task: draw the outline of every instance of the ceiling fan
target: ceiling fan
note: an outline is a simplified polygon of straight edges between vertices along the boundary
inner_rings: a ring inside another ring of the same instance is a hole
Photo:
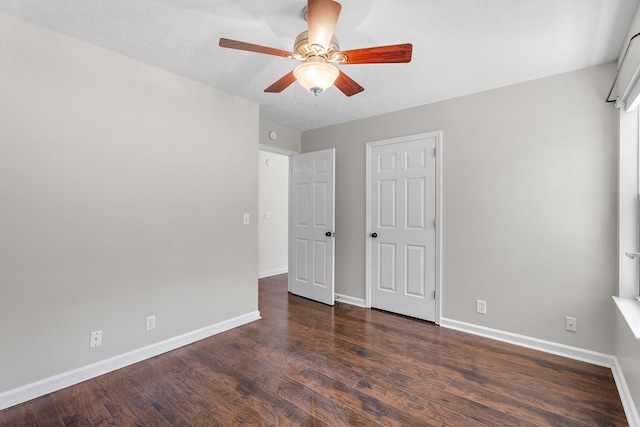
[[[301,33],[295,39],[293,52],[224,38],[219,41],[219,47],[235,49],[300,60],[301,64],[267,88],[264,92],[279,93],[296,81],[316,96],[333,84],[348,97],[361,92],[365,89],[340,70],[334,65],[390,63],[407,63],[411,61],[412,51],[412,44],[400,44],[341,51],[334,33],[342,5],[332,0],[308,0],[305,17],[308,23],[308,30]]]

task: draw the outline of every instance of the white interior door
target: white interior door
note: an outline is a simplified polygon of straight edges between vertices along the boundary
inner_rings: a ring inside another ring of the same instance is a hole
[[[291,219],[289,275],[289,292],[330,305],[334,305],[334,257],[335,249],[334,240],[335,204],[334,200],[335,188],[335,148],[320,151],[291,156]]]
[[[436,147],[439,134],[433,133],[368,144],[368,189],[369,212],[369,278],[370,306],[430,321],[436,321],[436,288],[437,264],[436,201],[437,194]]]

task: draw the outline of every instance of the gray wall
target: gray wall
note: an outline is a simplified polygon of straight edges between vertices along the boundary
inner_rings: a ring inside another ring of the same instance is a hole
[[[0,392],[120,354],[257,310],[257,222],[242,226],[243,211],[257,218],[257,146],[259,122],[257,105],[132,60],[0,14],[0,270]],[[104,330],[103,346],[89,350],[89,333],[94,330]],[[144,332],[145,315],[156,314],[156,330]]]
[[[617,290],[616,195],[616,110],[604,100],[615,71],[613,63],[397,112],[302,133],[302,152],[336,147],[336,292],[359,298],[365,298],[365,142],[436,130],[443,130],[443,208],[442,281],[443,317],[610,354],[613,348],[614,308],[609,299]],[[564,318],[568,315],[578,318],[578,333],[564,332]],[[487,300],[488,314],[484,316],[475,313],[475,299]]]
[[[301,148],[301,132],[278,124],[267,120],[259,120],[259,143],[295,152],[300,154]],[[274,141],[269,138],[269,131],[276,131],[277,137]]]

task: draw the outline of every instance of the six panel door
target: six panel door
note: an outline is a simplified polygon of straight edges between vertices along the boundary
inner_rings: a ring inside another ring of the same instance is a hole
[[[335,160],[335,149],[319,151],[292,156],[291,183],[291,222],[289,289],[292,293],[330,305],[334,305],[334,230],[335,212],[334,208],[335,180],[334,164]]]
[[[436,168],[435,155],[436,137],[371,146],[370,165],[370,216],[371,226],[369,242],[370,246],[370,283],[372,307],[431,321],[435,321],[436,251]]]

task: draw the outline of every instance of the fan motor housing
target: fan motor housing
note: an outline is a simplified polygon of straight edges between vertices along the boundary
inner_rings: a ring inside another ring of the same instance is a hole
[[[343,62],[347,59],[341,54],[339,54],[339,45],[336,36],[332,36],[330,44],[326,49],[322,46],[309,44],[308,31],[304,31],[297,36],[294,43],[294,53],[303,61],[311,57],[322,57],[329,62]]]

